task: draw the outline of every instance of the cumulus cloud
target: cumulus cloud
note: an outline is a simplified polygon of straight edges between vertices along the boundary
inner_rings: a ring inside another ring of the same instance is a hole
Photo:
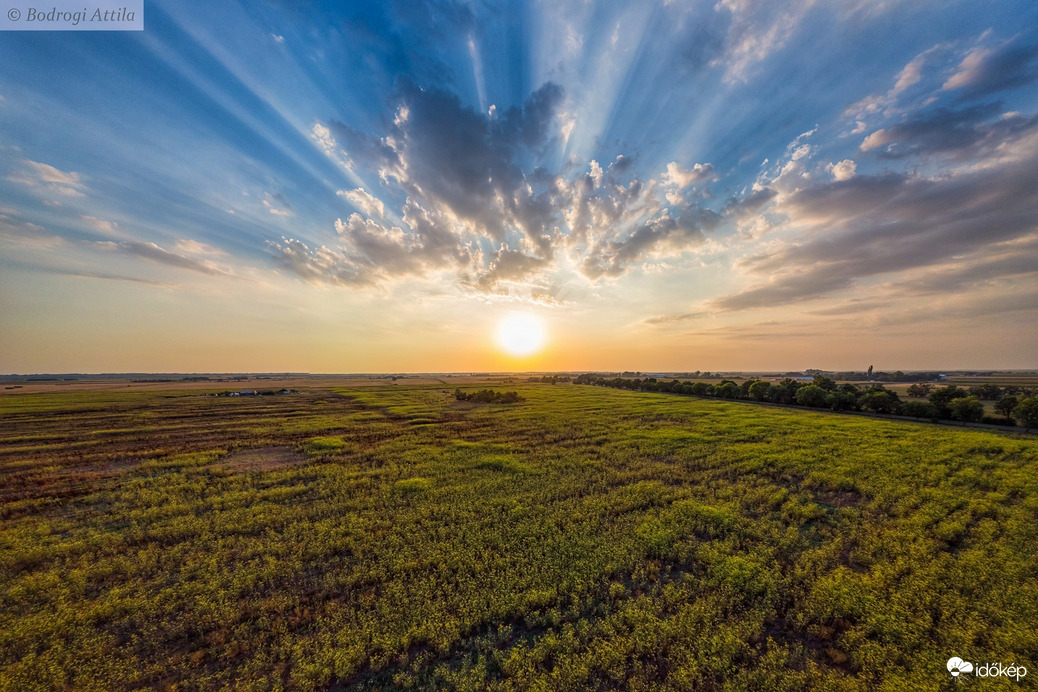
[[[318,284],[329,283],[350,286],[372,285],[377,277],[364,276],[352,262],[341,252],[322,246],[312,249],[304,242],[294,238],[282,237],[281,242],[268,241],[267,246],[276,265],[311,283]]]
[[[474,252],[450,227],[451,223],[439,213],[425,209],[413,199],[407,199],[402,217],[409,230],[394,226],[388,226],[354,212],[346,220],[336,219],[335,226],[339,241],[337,249],[323,246],[313,249],[301,240],[283,237],[280,242],[267,242],[276,264],[309,282],[359,286],[374,285],[386,279],[411,275],[423,275],[431,271],[447,268],[458,270],[466,268],[473,262]]]
[[[464,106],[454,93],[403,85],[392,126],[381,137],[335,122],[315,125],[311,134],[316,144],[331,156],[378,172],[384,182],[406,193],[402,227],[386,227],[381,221],[386,212],[383,202],[361,188],[338,192],[360,212],[336,223],[339,247],[313,249],[302,241],[285,238],[268,246],[279,266],[307,280],[349,284],[376,283],[391,277],[448,269],[458,273],[459,283],[479,291],[500,292],[502,284],[529,282],[551,267],[557,252],[563,248],[584,258],[577,263],[586,277],[619,277],[644,256],[665,252],[680,252],[702,242],[703,233],[717,227],[719,215],[672,198],[673,212],[663,209],[664,190],[652,179],[647,184],[630,177],[633,159],[620,153],[607,166],[591,160],[583,173],[567,176],[550,172],[538,162],[558,144],[560,110],[565,94],[550,81],[533,92],[521,105],[486,113]],[[672,161],[662,178],[672,191],[715,177],[712,165],[698,163],[687,169]]]
[[[714,212],[696,205],[688,205],[674,218],[666,212],[644,223],[627,236],[621,239],[607,241],[589,251],[582,264],[581,271],[587,278],[616,277],[623,275],[629,267],[643,258],[657,254],[678,254],[705,241],[705,233],[714,230],[723,218]]]
[[[698,182],[712,179],[714,176],[714,170],[712,165],[708,163],[706,164],[695,163],[691,169],[685,169],[675,162],[669,162],[662,176],[662,182],[666,185],[671,185],[681,189]]]
[[[522,291],[532,299],[536,287],[576,271],[591,283],[618,278],[633,270],[656,271],[669,257],[706,250],[708,236],[723,228],[742,232],[723,245],[738,257],[738,243],[761,243],[732,265],[745,280],[744,289],[712,299],[707,308],[736,310],[796,303],[860,286],[863,279],[939,265],[954,253],[980,257],[991,244],[1018,238],[1034,225],[1035,208],[1026,204],[1026,184],[1036,173],[1031,149],[1038,147],[1038,117],[1002,112],[1000,104],[931,99],[948,75],[954,49],[941,43],[919,54],[893,75],[891,89],[853,113],[860,156],[818,162],[815,156],[833,146],[811,128],[792,140],[779,162],[765,167],[755,183],[721,201],[700,189],[693,204],[682,198],[682,190],[720,178],[713,164],[669,162],[659,176],[640,181],[630,151],[610,159],[556,161],[571,115],[562,88],[547,81],[516,106],[477,110],[446,90],[403,83],[381,131],[366,132],[334,121],[314,125],[311,136],[318,148],[360,170],[377,172],[391,199],[407,199],[399,213],[361,186],[338,192],[359,212],[335,221],[336,239],[327,246],[286,238],[268,244],[276,264],[308,281],[367,286],[399,277],[447,272],[465,289],[494,293]],[[811,3],[798,3],[750,17],[751,0],[724,0],[715,11],[730,18],[728,37],[763,36],[763,52],[778,50],[785,38],[769,33],[776,27],[795,27]],[[877,159],[890,161],[913,158],[958,165],[928,176],[917,172],[874,172]],[[993,80],[981,67],[995,58],[986,53],[958,70],[957,92]],[[746,44],[728,41],[726,50],[743,56],[735,71],[748,69],[760,56]],[[893,108],[895,103],[918,96],[918,106]],[[883,127],[868,123],[887,117]]]
[[[478,277],[476,284],[484,289],[491,289],[497,286],[501,281],[523,281],[546,266],[547,262],[545,259],[529,256],[522,252],[502,246],[493,257],[487,270]]]
[[[381,218],[384,214],[384,205],[382,201],[361,188],[357,188],[352,190],[340,190],[336,193],[341,196],[351,203],[357,209],[368,216],[377,216]]]
[[[827,166],[827,170],[832,173],[834,180],[839,181],[849,180],[854,177],[856,170],[856,163],[852,160],[846,159],[836,163],[831,163]]]

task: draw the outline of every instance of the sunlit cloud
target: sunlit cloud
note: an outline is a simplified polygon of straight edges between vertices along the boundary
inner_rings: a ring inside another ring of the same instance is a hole
[[[563,1],[503,8],[477,4],[349,4],[296,14],[274,3],[254,12],[238,7],[191,9],[160,1],[148,31],[119,50],[103,36],[60,70],[40,56],[58,50],[55,37],[5,47],[3,55],[34,70],[8,70],[0,79],[4,124],[0,142],[0,240],[5,268],[38,273],[55,319],[64,312],[62,277],[81,277],[83,286],[149,290],[161,284],[165,298],[208,287],[263,286],[273,329],[373,324],[386,314],[415,316],[445,333],[463,316],[509,304],[566,316],[585,348],[616,341],[624,353],[678,353],[699,334],[713,344],[860,329],[868,323],[887,340],[911,318],[937,329],[983,322],[986,313],[1032,319],[1019,298],[1033,282],[1038,215],[1032,181],[1038,178],[1038,43],[1030,31],[1038,10],[1018,2],[980,27],[970,9],[881,0],[668,2],[653,6]],[[4,296],[28,313],[35,299],[17,287]],[[99,73],[112,75],[117,89],[82,90]],[[896,23],[900,39],[876,51]],[[228,290],[221,314],[238,314]],[[639,341],[650,329],[660,340],[650,347]]]
[[[78,173],[62,171],[50,165],[26,159],[22,162],[22,166],[20,171],[8,176],[8,180],[28,186],[42,193],[51,193],[63,196],[74,197],[82,197],[86,189],[82,176]]]

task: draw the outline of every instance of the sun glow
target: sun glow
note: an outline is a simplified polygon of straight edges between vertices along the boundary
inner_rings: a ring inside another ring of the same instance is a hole
[[[499,323],[496,334],[497,344],[509,355],[520,357],[532,355],[542,349],[546,340],[546,335],[543,323],[538,317],[527,313],[512,313],[504,317]]]

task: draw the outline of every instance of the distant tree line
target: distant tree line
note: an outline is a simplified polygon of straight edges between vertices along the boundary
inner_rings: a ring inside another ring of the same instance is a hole
[[[559,375],[546,375],[541,377],[532,376],[527,379],[527,383],[545,383],[554,385],[561,382],[566,383],[571,382],[571,377]]]
[[[526,400],[515,391],[507,392],[498,392],[489,389],[485,389],[470,393],[464,392],[459,388],[454,391],[454,398],[459,401],[470,401],[475,403],[496,404],[503,404],[518,403]]]
[[[778,383],[752,379],[737,383],[728,379],[716,384],[699,381],[662,381],[655,378],[608,378],[593,374],[582,374],[573,381],[577,384],[604,386],[639,391],[660,392],[726,399],[737,399],[845,411],[860,411],[923,418],[1038,427],[1038,398],[1032,391],[1019,388],[987,385],[962,389],[954,385],[939,387],[926,383],[909,387],[910,396],[924,396],[927,401],[901,400],[897,393],[878,383],[862,386],[849,383],[839,384],[832,378],[818,374],[808,383],[787,377]],[[981,397],[996,399],[995,408],[1002,417],[986,416]]]

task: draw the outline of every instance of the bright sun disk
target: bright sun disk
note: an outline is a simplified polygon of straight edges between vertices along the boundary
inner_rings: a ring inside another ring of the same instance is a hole
[[[542,321],[535,316],[527,313],[511,313],[501,320],[497,329],[497,343],[504,351],[513,356],[528,356],[538,351],[543,347],[546,337]]]

